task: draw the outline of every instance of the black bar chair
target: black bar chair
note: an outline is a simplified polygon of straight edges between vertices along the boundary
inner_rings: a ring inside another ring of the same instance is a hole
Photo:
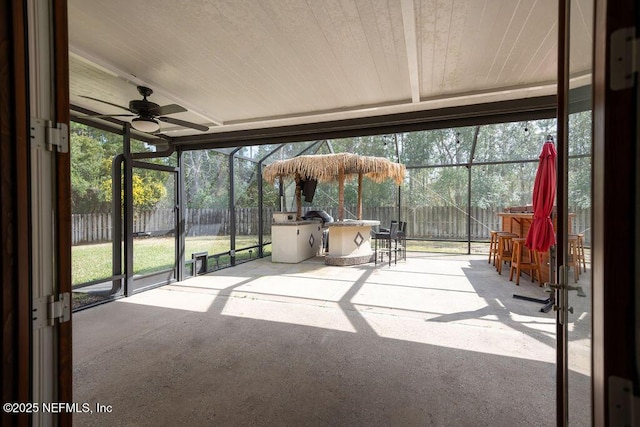
[[[396,244],[397,251],[400,252],[402,260],[406,260],[406,239],[407,235],[406,231],[407,223],[402,220],[399,224],[399,228],[397,233]]]
[[[397,264],[398,240],[398,222],[392,221],[388,232],[379,232],[375,233],[375,250],[374,255],[375,259],[375,263],[377,266],[378,254],[380,252],[381,261],[384,260],[384,255],[388,253],[389,261],[389,266],[391,266],[391,260],[393,255],[394,264]],[[379,248],[378,249],[379,241],[385,245]]]

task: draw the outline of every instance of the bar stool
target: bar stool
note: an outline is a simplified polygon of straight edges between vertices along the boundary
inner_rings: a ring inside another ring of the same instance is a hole
[[[392,254],[394,257],[394,264],[397,264],[397,255],[400,250],[397,243],[398,239],[397,235],[399,225],[397,221],[392,221],[388,232],[380,232],[374,234],[376,241],[375,243],[374,262],[377,266],[378,258],[378,253],[380,253],[381,263],[384,259],[384,253],[388,254],[389,258],[389,268],[391,265]],[[378,239],[382,242],[382,246],[378,249]]]
[[[516,274],[516,285],[519,285],[519,279],[522,270],[530,271],[531,281],[535,283],[535,272],[537,272],[538,281],[540,286],[542,286],[540,260],[538,252],[532,249],[526,248],[525,243],[526,239],[522,238],[512,238],[513,250],[512,248],[513,256],[510,269],[510,276],[509,280],[513,281],[514,270]],[[528,249],[528,261],[524,261],[524,256],[525,248]]]
[[[517,234],[508,232],[498,232],[497,235],[498,241],[498,245],[496,255],[496,267],[499,275],[502,271],[502,264],[505,262],[511,262],[513,257],[512,244],[512,239],[520,237]]]
[[[396,242],[397,248],[400,253],[403,260],[406,260],[406,242],[407,234],[406,232],[407,222],[401,221],[398,229]]]
[[[584,246],[584,233],[580,233],[576,235],[578,240],[577,241],[577,250],[578,260],[579,264],[581,261],[583,267],[582,271],[586,273],[586,260]]]
[[[498,245],[497,231],[493,230],[490,230],[490,241],[489,254],[488,263],[492,263],[493,260],[493,265],[495,265],[497,251]]]
[[[581,268],[579,252],[578,245],[579,240],[578,235],[568,235],[568,257],[566,261],[566,265],[573,268],[574,274],[574,282],[578,283]]]

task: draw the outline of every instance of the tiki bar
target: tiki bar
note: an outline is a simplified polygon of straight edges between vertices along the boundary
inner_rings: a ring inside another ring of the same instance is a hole
[[[263,177],[269,182],[281,181],[286,177],[294,179],[296,184],[295,196],[297,212],[285,212],[274,214],[272,226],[272,261],[296,263],[314,256],[320,252],[322,232],[318,221],[305,219],[302,215],[302,196],[309,184],[315,182],[338,182],[338,221],[325,223],[331,243],[328,252],[325,256],[325,263],[329,265],[353,265],[372,262],[374,254],[371,245],[371,228],[380,224],[379,219],[362,219],[362,185],[364,176],[378,183],[391,178],[398,185],[402,183],[405,175],[405,166],[380,157],[364,156],[347,153],[299,156],[292,159],[277,161],[265,167]],[[358,179],[357,219],[344,219],[344,184],[347,179]]]

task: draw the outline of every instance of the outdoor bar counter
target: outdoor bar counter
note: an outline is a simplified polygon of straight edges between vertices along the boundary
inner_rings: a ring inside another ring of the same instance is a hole
[[[303,220],[299,221],[294,220],[283,222],[276,222],[272,223],[272,262],[289,263],[298,263],[318,255],[322,244],[322,222],[315,220]]]
[[[501,219],[501,230],[517,234],[519,237],[526,238],[530,227],[533,221],[534,215],[532,212],[502,212],[497,214]],[[542,282],[548,282],[552,281],[549,276],[549,250],[540,254]],[[568,229],[572,230],[572,220],[575,215],[574,213],[569,213],[568,218]],[[552,221],[555,231],[557,228],[557,219],[554,213]]]
[[[372,261],[373,253],[371,246],[371,232],[372,226],[380,225],[380,221],[374,220],[345,220],[328,223],[326,225],[329,229],[329,251],[325,258],[325,264],[339,266],[354,265],[368,263]]]

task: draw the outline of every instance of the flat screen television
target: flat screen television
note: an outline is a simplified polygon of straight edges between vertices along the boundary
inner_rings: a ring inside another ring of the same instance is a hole
[[[308,179],[304,181],[304,183],[302,191],[304,198],[305,201],[310,203],[312,202],[314,197],[317,184],[317,180],[313,179]]]

